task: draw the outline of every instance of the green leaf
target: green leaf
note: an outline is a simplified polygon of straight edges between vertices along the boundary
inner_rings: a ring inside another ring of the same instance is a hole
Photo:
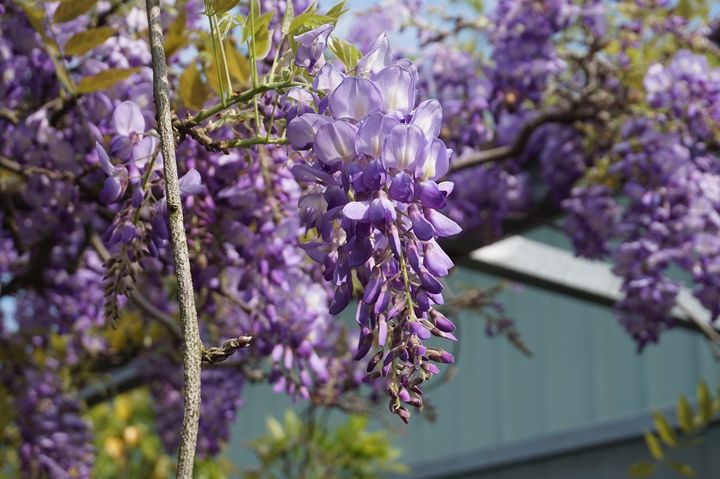
[[[676,13],[681,16],[685,18],[691,18],[693,15],[693,6],[691,0],[679,0],[676,7]]]
[[[664,455],[661,444],[657,437],[651,432],[645,432],[644,436],[647,447],[652,457],[657,460],[663,460]]]
[[[251,73],[251,66],[247,58],[236,49],[231,39],[227,38],[222,42],[226,52],[227,64],[229,72],[233,79],[237,80],[241,87],[249,85]]]
[[[633,464],[629,469],[629,475],[633,478],[642,479],[650,476],[654,472],[656,468],[656,464],[642,462]]]
[[[53,19],[54,22],[59,23],[68,22],[89,11],[96,4],[97,0],[63,0],[55,12]]]
[[[246,21],[245,30],[249,32],[248,35],[253,34],[254,54],[255,60],[261,60],[267,56],[271,45],[269,31],[269,25],[273,15],[272,11],[254,19],[254,33],[250,33],[252,25],[250,15]]]
[[[709,389],[707,385],[704,381],[701,381],[698,387],[697,393],[698,397],[698,402],[700,418],[704,426],[710,422],[712,418],[712,400]]]
[[[696,476],[695,470],[689,465],[681,463],[674,461],[669,460],[665,462],[668,466],[678,473],[686,477],[692,478]]]
[[[666,445],[672,447],[676,447],[677,443],[675,433],[665,417],[662,413],[656,411],[653,414],[653,418],[655,427],[660,438]]]
[[[179,91],[180,97],[186,106],[193,109],[201,109],[207,99],[209,92],[207,87],[201,78],[195,63],[191,63],[182,73],[179,80]]]
[[[285,434],[283,427],[274,417],[268,416],[266,420],[266,427],[268,431],[273,438],[277,440],[284,438]]]
[[[331,37],[329,43],[329,48],[341,62],[345,65],[346,71],[350,71],[354,69],[359,59],[361,58],[362,54],[354,45],[338,37]]]
[[[239,0],[210,0],[211,13],[217,14],[220,13],[224,13],[230,10],[236,6],[239,2]]]
[[[64,53],[67,55],[82,55],[105,42],[109,38],[117,31],[110,27],[99,27],[97,28],[81,31],[71,37],[67,42],[65,46]]]
[[[327,16],[335,18],[336,20],[350,9],[346,8],[347,0],[342,0],[329,9],[326,14]]]
[[[136,68],[122,69],[111,69],[103,71],[98,74],[82,78],[77,86],[77,91],[80,93],[88,93],[106,89],[127,78],[141,69],[137,67]]]
[[[294,18],[294,10],[293,1],[286,1],[286,9],[282,21],[281,27],[281,31],[282,35],[286,35],[289,33],[292,22]]]
[[[689,403],[686,397],[680,396],[677,403],[676,408],[676,413],[678,424],[683,433],[687,435],[691,433],[694,429],[693,418],[693,413]]]

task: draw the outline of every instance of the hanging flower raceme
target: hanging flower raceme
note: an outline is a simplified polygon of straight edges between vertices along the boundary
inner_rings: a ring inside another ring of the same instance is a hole
[[[323,96],[314,109],[292,119],[287,127],[289,141],[296,150],[311,150],[306,162],[292,168],[296,178],[310,187],[300,201],[301,215],[312,239],[303,245],[309,255],[324,266],[324,277],[334,285],[335,291],[330,314],[338,314],[348,306],[354,291],[360,290],[355,317],[361,328],[356,360],[371,356],[364,381],[370,383],[385,377],[392,411],[407,421],[410,415],[403,403],[418,407],[423,405],[421,384],[439,371],[435,363],[451,363],[453,356],[442,349],[425,346],[422,342],[434,336],[453,340],[454,325],[433,307],[443,302],[441,279],[454,264],[437,243],[437,239],[458,234],[461,227],[438,211],[446,206],[453,183],[435,181],[447,172],[451,152],[439,138],[443,110],[437,100],[427,100],[416,106],[417,69],[407,59],[393,62],[387,37],[382,34],[359,61],[353,75],[345,75],[328,63],[320,69],[314,83],[315,89]]]

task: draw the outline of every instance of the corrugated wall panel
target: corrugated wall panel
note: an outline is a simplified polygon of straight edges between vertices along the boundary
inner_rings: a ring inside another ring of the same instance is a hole
[[[404,461],[411,464],[528,438],[611,417],[673,403],[679,394],[692,395],[700,377],[716,386],[719,370],[700,334],[678,329],[664,335],[659,345],[651,345],[641,355],[637,355],[634,343],[617,323],[609,309],[532,288],[507,289],[500,299],[506,306],[508,316],[515,319],[523,338],[535,354],[532,358],[525,358],[503,338],[487,338],[484,332],[484,320],[465,312],[459,318],[461,343],[458,358],[458,374],[451,382],[427,394],[427,399],[437,407],[438,420],[429,424],[416,414],[407,428],[392,417],[391,422],[397,425],[396,443],[404,450]],[[242,443],[264,432],[264,419],[269,414],[279,415],[291,404],[285,397],[273,395],[267,387],[249,387],[246,393],[246,407],[240,412],[228,454],[241,464],[247,462],[249,456],[242,451]],[[498,279],[467,269],[460,269],[449,279],[449,291],[458,291],[468,284],[486,287],[496,283]],[[555,232],[545,230],[533,234],[533,239],[559,244],[567,243]]]

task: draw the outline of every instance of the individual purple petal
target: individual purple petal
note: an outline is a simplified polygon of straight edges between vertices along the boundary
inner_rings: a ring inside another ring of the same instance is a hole
[[[386,180],[386,175],[385,168],[379,160],[372,160],[362,173],[362,185],[370,191],[376,191],[385,186]]]
[[[453,332],[456,328],[455,324],[450,321],[447,317],[436,311],[433,315],[433,319],[436,327],[440,330],[444,332],[449,333]]]
[[[138,144],[133,146],[132,153],[132,159],[139,168],[143,168],[152,158],[158,147],[160,141],[154,136],[148,136],[150,135],[144,137]],[[156,161],[155,167],[158,166]]]
[[[368,218],[373,224],[378,226],[387,224],[395,221],[396,217],[396,213],[395,208],[391,201],[381,192],[378,198],[373,199],[368,210]]]
[[[356,238],[354,244],[348,246],[351,246],[350,254],[348,258],[349,265],[352,267],[356,267],[364,264],[371,256],[373,251],[371,242],[369,237],[363,237],[361,238]]]
[[[128,136],[119,135],[115,135],[112,139],[110,143],[110,153],[115,157],[121,160],[126,161],[130,160],[132,156],[133,148],[134,144]]]
[[[440,212],[428,208],[424,210],[425,216],[433,226],[439,237],[447,237],[457,235],[463,230],[458,224]]]
[[[447,276],[447,275],[454,264],[450,257],[445,253],[437,242],[433,239],[424,244],[424,251],[423,264],[430,272],[436,276],[441,277]]]
[[[107,175],[113,175],[117,168],[113,166],[109,157],[107,153],[100,143],[96,142],[95,144],[95,148],[99,161],[100,166]]]
[[[344,216],[349,219],[355,221],[363,221],[367,220],[370,203],[369,201],[355,201],[347,203],[344,207],[342,211]]]
[[[310,70],[320,61],[327,46],[327,41],[330,34],[334,27],[332,24],[326,24],[294,37],[298,45],[295,58],[295,64],[300,67]]]
[[[417,90],[415,86],[415,79],[412,73],[407,69],[396,65],[392,65],[377,73],[373,78],[374,83],[378,87],[382,94],[386,113],[393,112],[400,112],[403,116],[409,114],[414,107]]]
[[[345,283],[338,286],[335,291],[334,296],[329,306],[329,314],[336,315],[342,312],[346,308],[349,303],[351,296],[351,290],[349,286]]]
[[[388,331],[387,324],[385,317],[382,314],[378,316],[378,343],[381,347],[386,344]]]
[[[414,197],[414,182],[411,177],[403,172],[401,172],[392,178],[388,192],[389,197],[399,202],[408,203],[412,202]]]
[[[363,302],[369,305],[375,303],[379,296],[384,278],[379,272],[376,272],[371,278],[367,284],[363,296]]]
[[[366,327],[363,327],[359,339],[359,343],[355,354],[353,358],[358,361],[365,357],[369,351],[372,346],[373,339],[373,335],[370,329]]]
[[[205,190],[200,173],[196,169],[192,168],[189,171],[179,179],[179,185],[181,196],[189,196],[201,193]]]
[[[452,150],[448,150],[444,142],[438,139],[433,139],[426,144],[421,153],[416,174],[416,176],[428,179],[432,179],[444,176],[447,172],[449,168],[449,158]]]
[[[438,184],[438,188],[447,196],[449,196],[452,192],[454,188],[454,183],[451,181],[443,181]]]
[[[436,100],[432,99],[423,101],[415,110],[411,123],[421,128],[424,133],[426,138],[428,141],[438,136],[440,132],[442,125],[443,114],[441,104]]]
[[[116,175],[107,177],[99,194],[100,203],[111,204],[119,200],[123,193],[124,189],[121,181]]]
[[[435,209],[443,209],[447,204],[446,195],[440,190],[435,182],[431,180],[416,182],[415,185],[415,196],[425,207]]]
[[[436,278],[428,272],[421,272],[419,276],[422,286],[430,293],[438,293],[442,292],[443,288],[442,283]]]
[[[392,54],[388,37],[386,33],[382,33],[371,45],[365,55],[359,59],[356,68],[357,73],[363,76],[367,76],[378,72],[388,65],[392,63]]]
[[[432,239],[435,233],[435,230],[433,226],[424,216],[420,209],[415,205],[411,205],[408,211],[409,216],[412,223],[413,231],[418,239],[424,241]]]
[[[334,91],[346,76],[331,64],[327,62],[320,70],[313,83],[313,90],[320,91],[327,95]]]
[[[339,167],[342,162],[351,160],[355,155],[355,138],[357,130],[354,126],[344,121],[334,121],[320,126],[314,140],[313,149],[320,161],[331,167]]]
[[[378,88],[368,79],[356,77],[346,77],[333,92],[330,97],[329,104],[332,114],[335,119],[350,119],[359,121],[371,114],[382,110],[383,106],[382,96]]]
[[[400,124],[394,127],[387,136],[383,149],[383,156],[386,166],[395,168],[401,170],[408,170],[413,169],[419,156],[426,142],[423,133],[419,128],[413,125]]]
[[[117,134],[128,137],[132,134],[142,134],[145,130],[145,121],[141,111],[133,101],[126,101],[119,104],[115,109],[113,113],[113,124]]]
[[[310,148],[312,145],[318,130],[321,126],[331,122],[328,117],[314,113],[305,113],[292,119],[287,126],[287,135],[289,143],[295,148],[301,150]]]
[[[321,170],[305,164],[296,164],[291,170],[296,180],[300,181],[313,182],[327,185],[331,185],[334,181],[332,176]]]
[[[401,244],[399,236],[399,232],[395,224],[391,224],[388,229],[388,237],[389,245],[392,251],[396,258],[401,258]]]
[[[376,112],[367,117],[361,126],[359,127],[356,142],[356,150],[358,154],[364,154],[374,158],[379,158],[382,153],[384,143],[387,135],[394,127],[400,124],[398,120],[392,117]]]
[[[430,339],[431,335],[430,331],[417,321],[410,321],[406,324],[408,325],[408,330],[413,334],[417,335],[421,339]]]

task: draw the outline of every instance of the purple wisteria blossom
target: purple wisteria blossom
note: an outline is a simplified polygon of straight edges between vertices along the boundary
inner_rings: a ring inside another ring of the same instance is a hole
[[[288,126],[289,142],[298,149],[310,148],[311,153],[306,162],[295,165],[293,172],[298,180],[308,183],[309,191],[300,201],[301,212],[310,238],[303,246],[313,259],[324,265],[324,278],[334,286],[335,292],[330,307],[331,314],[338,314],[347,307],[356,289],[361,285],[355,316],[361,331],[355,358],[359,360],[371,354],[364,381],[371,383],[385,377],[391,410],[407,422],[410,414],[402,403],[422,407],[422,383],[439,371],[435,363],[453,362],[452,355],[441,349],[425,346],[422,342],[433,336],[454,340],[452,323],[433,307],[442,303],[443,278],[454,265],[435,240],[458,234],[461,227],[438,211],[446,206],[453,184],[447,181],[435,182],[447,173],[451,152],[438,137],[442,121],[442,108],[436,100],[416,101],[418,74],[413,64],[406,60],[392,62],[387,37],[381,34],[358,63],[358,76],[346,76],[326,65],[315,80],[325,88],[326,97],[319,102],[318,113],[308,112],[293,119]]]

